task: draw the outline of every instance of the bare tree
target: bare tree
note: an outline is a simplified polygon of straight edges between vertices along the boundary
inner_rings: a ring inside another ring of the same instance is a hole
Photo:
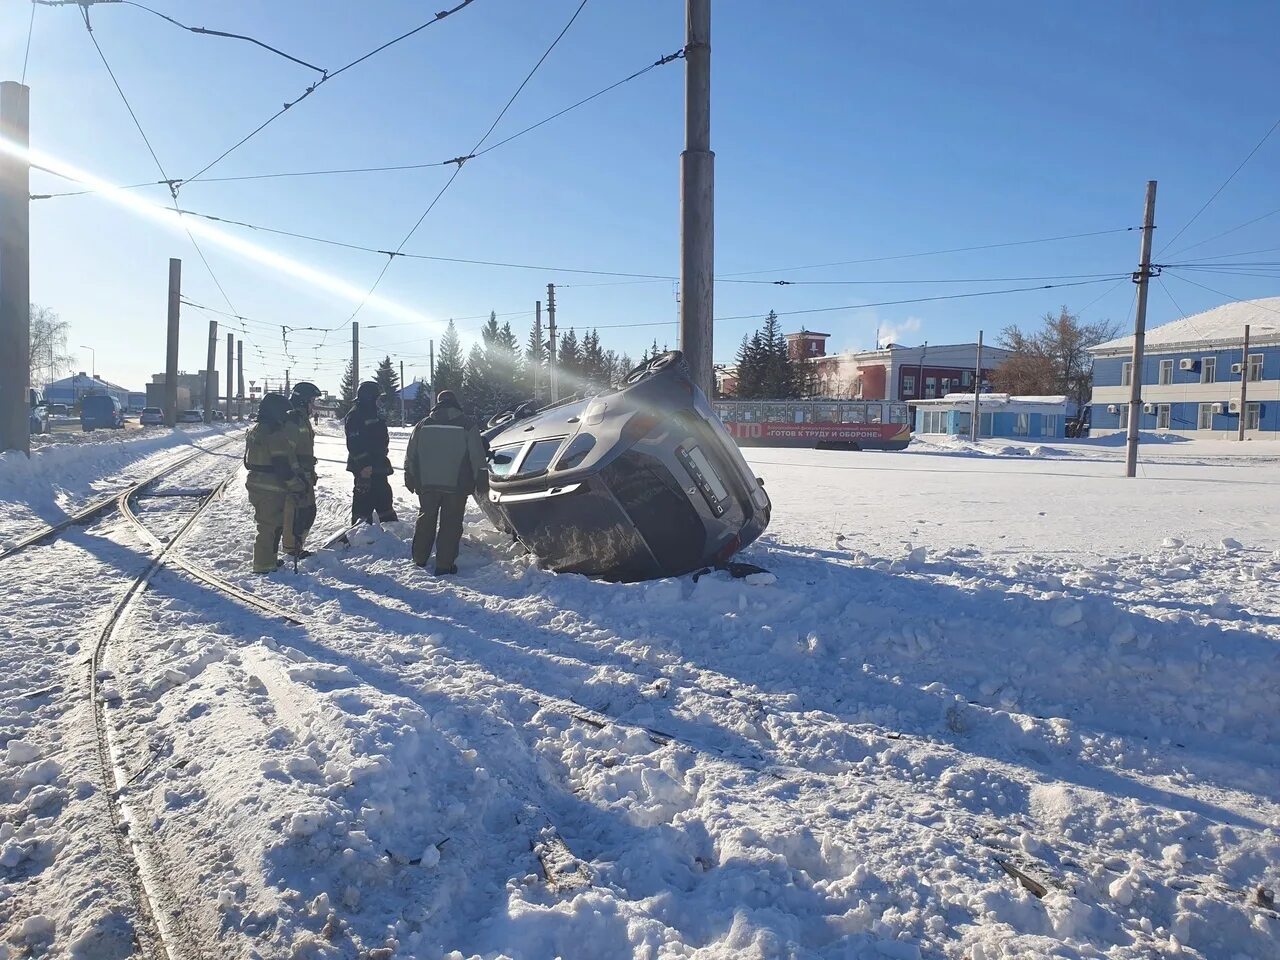
[[[32,304],[30,310],[29,383],[43,386],[60,378],[71,370],[73,358],[66,347],[70,325],[51,309]]]
[[[1027,395],[1063,394],[1081,405],[1087,403],[1091,392],[1093,359],[1088,349],[1117,336],[1118,325],[1109,319],[1086,325],[1064,305],[1057,314],[1049,313],[1042,318],[1043,325],[1040,331],[1029,333],[1014,325],[1002,330],[999,345],[1014,354],[993,371],[993,386],[1003,392]]]

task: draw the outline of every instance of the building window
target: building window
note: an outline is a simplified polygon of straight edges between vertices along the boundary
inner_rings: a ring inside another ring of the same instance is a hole
[[[934,398],[936,394],[936,378],[932,377],[927,377],[925,380],[925,398]]]
[[[1156,428],[1159,430],[1166,430],[1170,428],[1171,416],[1171,405],[1167,404],[1160,404],[1157,408],[1157,417]]]
[[[904,396],[915,396],[916,380],[915,375],[904,375],[903,380],[903,392]]]
[[[1173,383],[1173,360],[1169,359],[1159,361],[1159,376],[1158,383],[1161,385],[1168,385]]]
[[[1128,403],[1120,406],[1119,419],[1119,428],[1123,430],[1127,430],[1129,421],[1129,413],[1130,407]]]
[[[967,371],[963,371],[961,375],[961,384],[962,388],[967,388],[973,385],[973,376],[971,372]]]
[[[1200,383],[1212,383],[1216,382],[1216,357],[1212,356],[1202,357]]]
[[[1213,420],[1216,404],[1210,403],[1199,404],[1197,429],[1202,430],[1213,430]]]
[[[1263,354],[1252,354],[1248,356],[1248,381],[1259,381],[1262,379],[1263,365]]]
[[[1132,381],[1132,361],[1127,361],[1122,363],[1121,372],[1121,386],[1129,386]]]
[[[1014,436],[1025,436],[1029,435],[1030,429],[1030,415],[1022,412],[1016,415],[1014,430]]]
[[[1058,415],[1052,415],[1046,414],[1041,416],[1041,436],[1058,436]]]
[[[1261,408],[1261,404],[1254,402],[1246,403],[1245,426],[1245,430],[1260,430]]]
[[[963,436],[967,436],[971,434],[972,430],[972,414],[967,412],[958,412],[955,414],[954,423],[954,433]]]
[[[936,410],[924,410],[921,417],[922,427],[922,433],[947,433],[947,412]]]
[[[993,413],[980,413],[980,435],[989,437],[993,435]]]

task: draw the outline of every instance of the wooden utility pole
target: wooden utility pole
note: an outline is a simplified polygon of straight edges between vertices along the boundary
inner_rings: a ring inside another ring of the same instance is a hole
[[[1133,279],[1138,285],[1133,351],[1132,356],[1130,393],[1126,442],[1126,478],[1136,477],[1141,406],[1142,369],[1145,345],[1145,322],[1149,279],[1151,275],[1150,262],[1154,225],[1157,184],[1154,180],[1147,183],[1140,253],[1140,269],[1133,274]]]
[[[1239,406],[1238,440],[1242,442],[1245,438],[1247,415],[1247,387],[1249,376],[1249,363],[1248,354],[1250,343],[1250,325],[1246,324],[1244,328],[1244,337],[1242,353],[1240,393]]]
[[[180,327],[181,281],[182,260],[171,257],[169,264],[166,358],[164,392],[164,420],[167,427],[173,428],[177,422],[178,372],[178,354]]]
[[[19,156],[0,152],[0,451],[17,450],[30,455],[30,376],[29,161],[25,154],[29,144],[29,88],[17,82],[0,82],[0,137],[22,152]]]
[[[243,361],[244,357],[243,348],[244,346],[242,338],[237,343],[237,416],[242,418],[244,414],[243,406],[245,397],[245,384],[243,368]]]
[[[555,289],[554,283],[548,283],[547,290],[548,339],[548,384],[551,403],[557,403],[559,398],[556,356]]]
[[[231,421],[233,416],[232,406],[235,363],[235,351],[234,334],[229,332],[226,341],[226,381],[225,412],[227,421]]]
[[[216,355],[218,340],[218,325],[216,320],[210,320],[209,325],[209,335],[207,357],[207,364],[205,373],[204,422],[208,424],[213,422],[214,411],[216,406],[217,388]]]
[[[982,376],[983,331],[979,330],[976,359],[973,407],[971,429],[971,441],[976,443],[980,435],[979,423],[980,417],[980,395]]]
[[[681,153],[681,219],[680,342],[693,379],[707,397],[713,397],[714,180],[714,155],[710,147],[711,33],[710,0],[686,0],[685,150]]]
[[[357,389],[360,383],[359,364],[359,325],[357,321],[352,321],[352,379],[353,387]]]

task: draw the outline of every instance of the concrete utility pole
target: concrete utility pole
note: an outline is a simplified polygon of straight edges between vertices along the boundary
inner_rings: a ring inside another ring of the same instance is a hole
[[[213,422],[213,416],[216,405],[217,389],[216,360],[216,353],[218,341],[218,322],[212,319],[209,323],[209,334],[205,383],[204,412],[204,420],[206,424]]]
[[[713,396],[714,180],[714,155],[710,147],[711,27],[710,0],[686,0],[686,24],[685,149],[681,155],[681,262],[680,343],[694,381],[708,398]]]
[[[29,456],[30,320],[29,221],[29,161],[24,157],[2,153],[0,157],[0,450],[19,450]],[[29,145],[29,88],[17,82],[0,82],[0,136],[25,152]]]
[[[549,283],[547,287],[548,343],[548,379],[551,403],[557,403],[559,398],[559,389],[556,356],[557,347],[556,342],[555,303],[555,283]]]
[[[971,432],[971,441],[976,443],[980,435],[979,423],[980,417],[980,395],[982,376],[982,365],[983,331],[980,330],[978,335],[975,374],[974,393]]]
[[[1238,440],[1242,442],[1245,438],[1247,415],[1247,387],[1249,376],[1249,363],[1248,354],[1250,342],[1250,325],[1246,324],[1244,328],[1244,337],[1242,353],[1240,395],[1239,404],[1240,408],[1238,430]]]
[[[166,360],[164,391],[164,419],[166,426],[171,428],[175,426],[177,415],[177,390],[179,334],[180,330],[181,276],[182,261],[172,257],[169,261],[169,273]]]
[[[429,342],[429,377],[431,390],[435,392],[435,369],[434,346],[434,341],[432,338]],[[432,399],[432,405],[434,405],[434,396]]]
[[[237,389],[236,393],[237,403],[237,417],[244,417],[244,412],[243,407],[245,396],[245,384],[243,368],[243,363],[244,355],[243,350],[244,346],[242,338],[237,343]]]
[[[353,320],[352,325],[352,382],[354,387],[358,388],[360,382],[359,365],[359,323]]]
[[[1131,374],[1130,394],[1126,440],[1126,478],[1134,478],[1136,473],[1139,439],[1139,422],[1141,410],[1142,369],[1145,345],[1145,323],[1149,279],[1151,275],[1150,262],[1153,235],[1157,181],[1148,181],[1147,185],[1141,243],[1139,270],[1133,274],[1133,280],[1138,286]]]
[[[284,394],[286,397],[290,396],[292,388],[291,385],[291,370],[286,368],[284,386]]]
[[[534,341],[538,346],[537,352],[541,353],[543,344],[542,337],[542,301],[535,301]],[[539,367],[538,358],[535,353],[532,369],[531,386],[534,399],[539,397]]]
[[[233,416],[232,402],[233,398],[233,379],[235,367],[235,346],[233,333],[228,333],[226,344],[226,385],[225,408],[226,417],[229,422]]]
[[[405,403],[404,392],[405,388],[404,367],[402,359],[399,363],[399,391],[400,423],[402,427],[406,424],[405,412]]]

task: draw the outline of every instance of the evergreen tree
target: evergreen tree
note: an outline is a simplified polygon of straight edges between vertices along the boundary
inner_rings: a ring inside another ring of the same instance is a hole
[[[760,386],[766,399],[793,399],[799,396],[799,384],[794,362],[790,358],[785,338],[781,331],[776,312],[772,311],[766,316],[760,335],[763,352],[762,356]]]
[[[465,404],[463,385],[464,362],[460,340],[453,319],[448,322],[447,329],[440,343],[440,349],[435,362],[435,382],[431,385],[436,393],[445,390],[453,390]]]
[[[742,399],[757,399],[767,396],[764,383],[765,346],[761,332],[757,329],[749,339],[744,335],[737,354],[738,378],[738,389],[737,396]]]
[[[599,340],[599,335],[595,329],[583,337],[580,350],[580,359],[581,375],[584,382],[584,388],[597,390],[608,385],[611,373]]]
[[[624,352],[618,360],[618,371],[614,381],[614,385],[621,385],[627,375],[636,365],[629,356]]]
[[[572,394],[580,392],[583,386],[579,340],[572,326],[566,335],[561,338],[557,357],[558,375],[562,394]]]
[[[338,417],[344,417],[354,404],[358,385],[356,381],[352,364],[348,361],[339,387],[340,399],[338,406]]]
[[[479,419],[486,419],[496,411],[489,409],[492,401],[490,382],[487,376],[487,366],[484,350],[480,343],[471,345],[464,368],[462,390],[465,400],[464,406]]]
[[[508,322],[503,324],[493,344],[494,357],[493,364],[495,375],[501,384],[508,405],[513,405],[528,398],[522,351],[518,340]]]
[[[433,403],[432,386],[422,381],[415,381],[417,388],[414,398],[406,407],[407,416],[410,423],[417,423],[430,413]]]
[[[548,388],[548,380],[546,368],[547,352],[540,316],[535,316],[525,349],[524,358],[525,387],[529,396],[539,398],[549,395]]]
[[[375,372],[375,379],[382,392],[384,408],[393,419],[399,416],[399,377],[388,354],[378,365]]]

